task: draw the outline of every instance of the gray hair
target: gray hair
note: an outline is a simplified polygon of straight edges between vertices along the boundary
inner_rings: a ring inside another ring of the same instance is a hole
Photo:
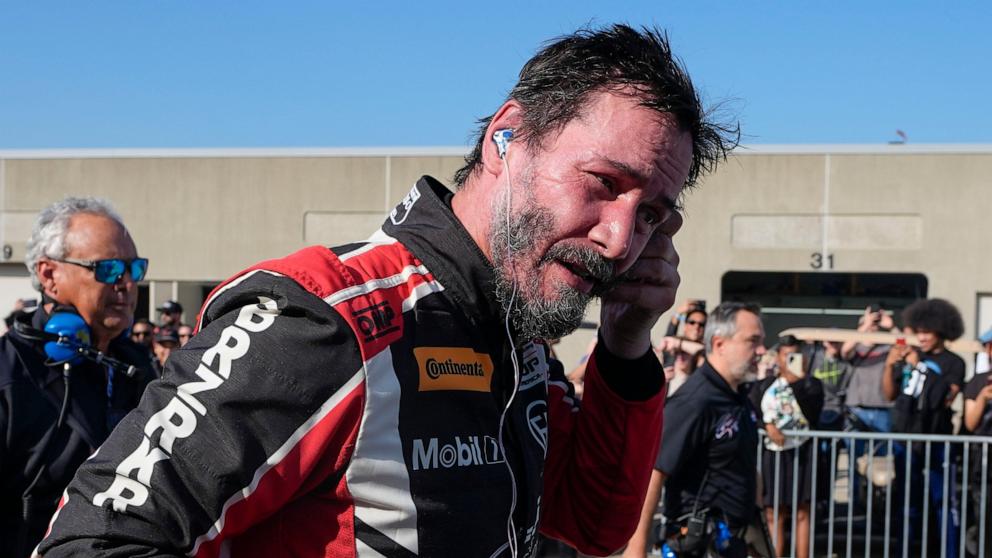
[[[717,306],[709,315],[704,334],[705,351],[708,355],[713,349],[713,338],[717,336],[724,338],[732,337],[737,332],[737,314],[742,311],[746,311],[761,317],[761,306],[753,303],[725,302]]]
[[[38,215],[26,245],[25,264],[29,271],[32,283],[36,290],[43,291],[37,272],[37,264],[42,258],[63,259],[67,253],[66,238],[70,221],[77,214],[84,213],[104,216],[116,222],[126,230],[123,220],[106,199],[92,197],[69,197],[45,207]]]

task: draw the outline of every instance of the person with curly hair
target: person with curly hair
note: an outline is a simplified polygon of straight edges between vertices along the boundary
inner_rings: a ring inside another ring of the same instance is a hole
[[[882,381],[883,394],[893,402],[893,425],[895,431],[931,434],[949,434],[953,431],[950,404],[963,387],[965,370],[964,360],[945,349],[945,343],[959,338],[964,332],[963,320],[957,308],[944,299],[928,299],[914,302],[903,311],[903,323],[915,333],[920,346],[916,348],[905,344],[894,345],[889,352]]]
[[[954,305],[943,299],[917,300],[903,311],[903,323],[915,333],[920,347],[898,344],[892,347],[886,360],[882,388],[886,397],[894,402],[892,413],[893,431],[926,434],[949,434],[953,432],[951,404],[964,386],[965,364],[962,358],[946,349],[945,343],[959,338],[964,333],[964,324],[960,313]],[[924,444],[916,443],[908,453],[901,443],[895,450],[897,471],[906,471],[906,459],[910,459],[910,516],[909,533],[919,533],[923,520],[931,521],[930,533],[940,533],[943,523],[947,523],[947,557],[956,558],[958,553],[959,518],[953,513],[945,513],[942,507],[944,491],[948,491],[949,510],[959,509],[954,485],[956,477],[953,455],[944,456],[944,444],[933,444],[929,462],[925,461]],[[929,476],[931,505],[936,512],[925,518],[921,514],[925,476]],[[949,485],[945,486],[943,465],[946,461],[951,468]],[[938,553],[940,537],[928,537],[932,550]]]

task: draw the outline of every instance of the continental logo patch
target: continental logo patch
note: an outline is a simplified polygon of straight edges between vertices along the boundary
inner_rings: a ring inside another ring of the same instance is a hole
[[[489,355],[475,352],[471,348],[457,347],[420,347],[413,350],[419,366],[419,391],[458,390],[467,391],[490,392],[493,369],[493,364]]]

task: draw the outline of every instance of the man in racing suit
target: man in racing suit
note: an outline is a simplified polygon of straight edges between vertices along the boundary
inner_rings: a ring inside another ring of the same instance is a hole
[[[532,72],[652,53],[661,69],[647,77],[633,76],[643,63],[602,70],[605,82],[587,85],[569,120],[553,132],[530,126],[528,109],[513,95],[489,120],[453,194],[429,176],[421,179],[368,241],[335,248],[313,247],[244,271],[216,289],[203,306],[196,337],[171,356],[164,375],[94,457],[81,468],[39,549],[47,557],[76,555],[235,556],[531,556],[540,530],[589,554],[608,554],[622,545],[634,528],[656,450],[664,395],[662,368],[650,348],[650,329],[675,297],[678,257],[670,239],[683,223],[675,205],[683,188],[724,154],[728,140],[703,145],[715,128],[703,122],[695,93],[658,33],[615,26],[604,31],[580,33],[545,48],[525,69],[517,89],[550,86]],[[580,413],[561,368],[540,341],[575,329],[591,296],[604,293],[599,344],[587,370],[585,399]],[[662,98],[657,79],[683,83],[681,97]]]

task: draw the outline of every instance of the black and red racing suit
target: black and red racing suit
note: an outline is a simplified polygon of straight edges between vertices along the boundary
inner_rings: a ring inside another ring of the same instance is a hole
[[[652,353],[629,362],[598,348],[589,362],[581,413],[560,365],[539,342],[518,346],[520,383],[500,432],[501,418],[513,391],[514,376],[500,307],[493,294],[491,265],[450,210],[450,191],[425,176],[368,241],[332,249],[313,247],[241,272],[214,291],[203,306],[197,336],[169,359],[164,377],[149,387],[141,402],[79,472],[65,494],[40,552],[50,558],[66,556],[509,556],[511,540],[521,556],[533,555],[538,530],[592,554],[606,554],[622,546],[635,528],[659,439],[664,392],[662,368]]]

